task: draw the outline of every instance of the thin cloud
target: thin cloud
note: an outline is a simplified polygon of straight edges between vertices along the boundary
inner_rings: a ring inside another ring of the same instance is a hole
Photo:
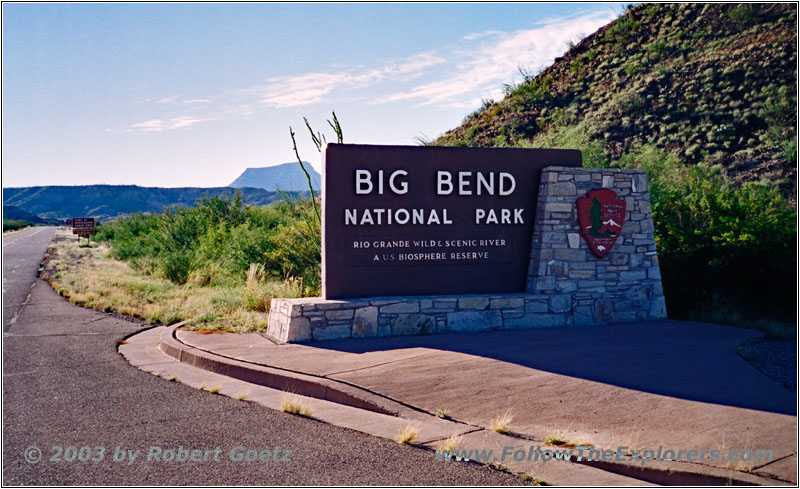
[[[503,33],[502,31],[494,30],[489,30],[485,31],[476,33],[472,33],[462,37],[462,40],[466,40],[468,41],[475,40],[487,37],[495,36]]]
[[[569,41],[576,39],[584,32],[594,32],[600,27],[613,20],[614,16],[606,12],[601,12],[570,19],[553,20],[542,23],[540,27],[493,35],[493,40],[484,43],[476,49],[459,51],[460,58],[445,75],[436,80],[414,86],[407,90],[386,95],[377,99],[374,103],[385,103],[401,101],[416,101],[418,105],[440,105],[452,107],[470,107],[478,93],[498,93],[498,87],[512,76],[520,65],[543,67],[548,65],[557,57],[563,54]]]
[[[429,53],[421,53],[410,57],[399,63],[391,63],[379,68],[359,71],[320,72],[268,78],[265,84],[257,89],[261,93],[260,104],[278,108],[294,107],[326,102],[326,96],[336,92],[352,90],[374,85],[380,82],[390,80],[409,81],[423,75],[426,69],[446,62],[445,58]]]
[[[149,132],[157,132],[178,129],[188,129],[200,123],[216,119],[212,117],[204,117],[180,116],[165,120],[159,119],[154,119],[134,124],[129,129]]]

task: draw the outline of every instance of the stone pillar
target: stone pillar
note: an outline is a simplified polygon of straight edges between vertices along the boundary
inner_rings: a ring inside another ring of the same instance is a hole
[[[527,291],[531,294],[545,294],[551,297],[550,312],[571,311],[571,318],[566,319],[568,324],[581,325],[662,318],[667,316],[654,237],[654,228],[649,197],[646,172],[641,170],[549,167],[542,171],[532,244]],[[610,189],[626,202],[626,219],[620,235],[610,253],[602,259],[593,256],[581,234],[577,217],[576,200],[597,187]]]

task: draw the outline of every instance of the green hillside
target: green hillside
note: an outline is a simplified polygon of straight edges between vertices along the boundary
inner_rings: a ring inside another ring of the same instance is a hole
[[[648,175],[660,265],[669,316],[765,328],[771,331],[781,322],[795,321],[796,300],[797,56],[797,4],[644,4],[628,9],[621,17],[573,46],[551,66],[534,76],[519,70],[524,80],[507,85],[501,101],[486,101],[460,125],[429,144],[439,145],[580,148],[585,166],[646,168]]]
[[[14,220],[25,221],[34,224],[45,224],[47,221],[34,214],[28,212],[15,206],[3,206],[3,220]]]
[[[778,183],[789,191],[796,179],[796,20],[796,4],[644,4],[628,10],[623,16],[585,39],[534,78],[522,72],[524,80],[518,85],[506,85],[506,98],[496,103],[487,101],[482,108],[466,118],[463,124],[438,138],[437,145],[565,147],[582,149],[589,164],[600,164],[628,153],[635,144],[647,143],[680,157],[684,162],[718,164],[724,173],[737,180],[763,180]]]

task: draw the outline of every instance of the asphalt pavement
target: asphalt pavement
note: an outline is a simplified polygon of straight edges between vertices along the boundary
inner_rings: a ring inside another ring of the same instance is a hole
[[[35,228],[3,237],[3,396],[2,403],[3,437],[2,485],[477,485],[523,484],[519,477],[478,465],[436,462],[433,453],[328,424],[268,409],[259,405],[201,391],[148,374],[130,365],[117,351],[117,342],[147,326],[74,306],[59,296],[35,274],[55,229]]]

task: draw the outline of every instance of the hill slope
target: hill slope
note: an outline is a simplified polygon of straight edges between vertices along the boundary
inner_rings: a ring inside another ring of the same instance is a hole
[[[629,9],[624,15],[581,42],[536,77],[528,76],[517,86],[506,86],[506,97],[500,102],[485,102],[483,107],[466,118],[463,124],[440,137],[434,144],[481,146],[545,146],[583,149],[585,162],[594,166],[618,158],[640,143],[650,144],[674,154],[690,164],[702,161],[718,165],[733,180],[767,180],[791,189],[796,181],[796,22],[797,6],[793,4],[645,4]]]
[[[3,205],[20,207],[43,218],[58,219],[82,216],[93,216],[101,220],[107,220],[122,215],[140,212],[156,213],[171,205],[179,205],[192,206],[199,198],[215,196],[227,196],[233,194],[234,190],[228,187],[206,188],[172,188],[142,187],[131,185],[90,185],[86,186],[50,186],[11,188],[3,188]],[[255,188],[236,189],[241,192],[245,204],[256,205],[265,205],[281,199],[277,193]]]
[[[35,224],[45,224],[47,221],[34,214],[28,212],[15,206],[3,206],[3,220],[20,220]]]
[[[308,191],[308,181],[299,164],[295,162],[266,167],[246,169],[229,187],[238,188],[244,187],[259,188],[271,191]],[[321,177],[308,162],[304,162],[305,168],[309,172],[315,192],[321,189]]]

